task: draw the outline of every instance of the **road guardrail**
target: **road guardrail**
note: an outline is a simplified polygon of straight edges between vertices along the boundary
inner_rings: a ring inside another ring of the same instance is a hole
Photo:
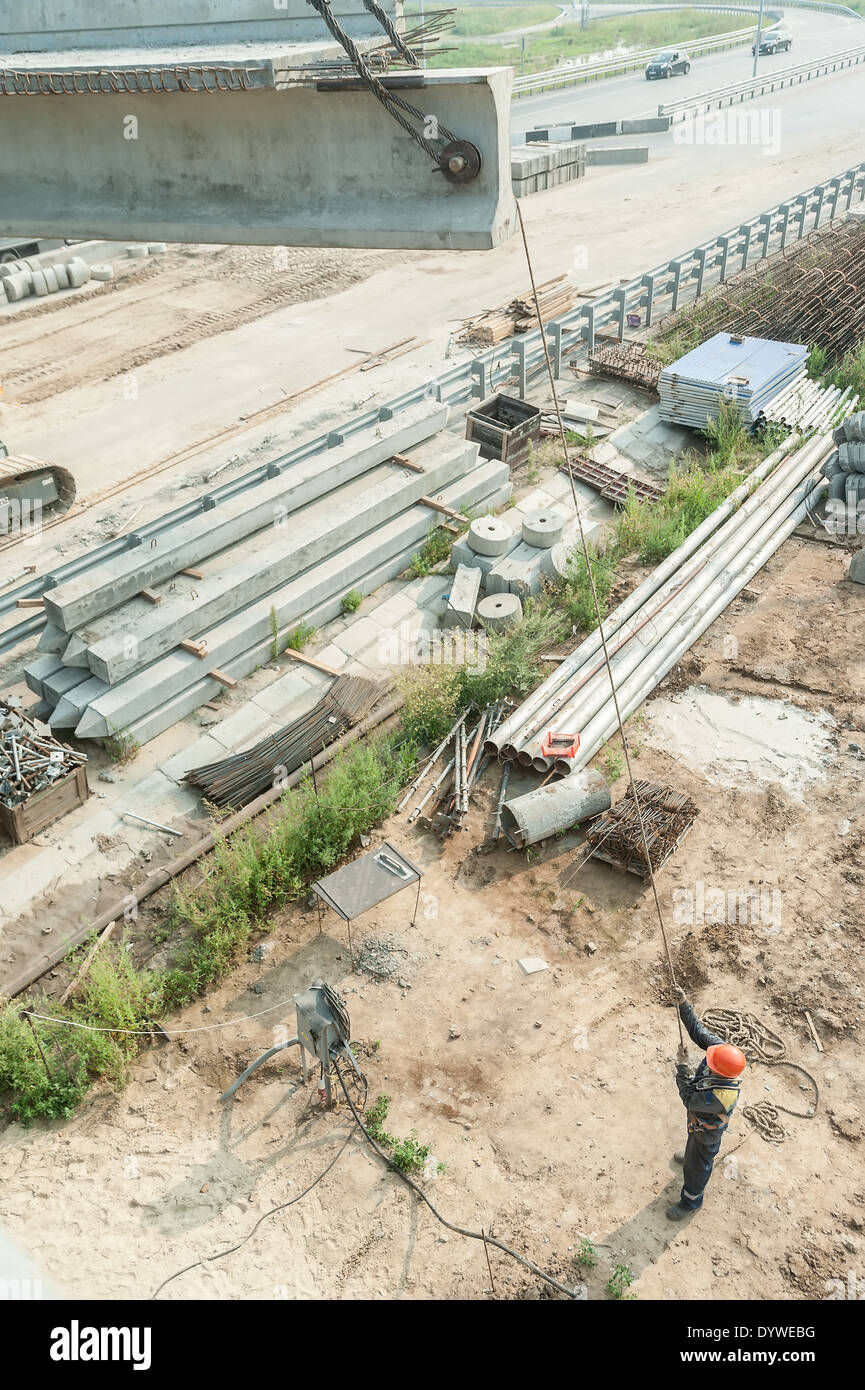
[[[515,79],[513,87],[514,99],[619,75],[644,68],[650,59],[656,56],[659,50],[658,46],[651,49],[634,51],[613,59],[603,59],[570,67],[562,67]],[[698,56],[727,50],[752,42],[756,32],[754,26],[696,41],[687,45],[688,54]],[[765,11],[774,25],[782,16],[778,10]],[[750,11],[736,9],[728,11],[722,12],[745,13]]]
[[[744,102],[769,92],[779,91],[865,62],[865,45],[788,68],[776,69],[771,73],[710,91],[697,96],[659,104],[658,117],[668,116],[675,122],[738,102]]]

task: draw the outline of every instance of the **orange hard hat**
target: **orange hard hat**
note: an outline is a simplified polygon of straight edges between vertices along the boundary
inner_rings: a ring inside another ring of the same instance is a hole
[[[724,1043],[710,1046],[707,1050],[706,1057],[709,1068],[718,1075],[728,1078],[738,1077],[744,1070],[746,1066],[746,1059],[744,1053],[736,1046]]]

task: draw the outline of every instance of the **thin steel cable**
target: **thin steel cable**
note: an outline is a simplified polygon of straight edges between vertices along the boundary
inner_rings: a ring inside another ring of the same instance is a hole
[[[412,67],[420,67],[420,61],[418,57],[407,45],[397,30],[390,17],[376,0],[363,0],[364,8],[376,19],[387,35],[390,42],[404,60]]]
[[[676,987],[677,983],[644,826],[641,806],[631,766],[630,755],[618,700],[597,593],[569,456],[568,447],[538,296],[526,231],[520,203],[517,198],[516,208],[550,385],[567,472],[570,482],[579,531],[606,668],[610,683],[613,702],[628,775],[635,802],[644,854],[646,861],[662,939],[672,985]],[[680,1043],[684,1044],[682,1021],[677,1007],[676,1014]]]

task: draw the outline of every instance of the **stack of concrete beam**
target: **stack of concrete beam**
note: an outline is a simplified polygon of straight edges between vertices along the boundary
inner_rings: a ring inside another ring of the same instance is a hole
[[[369,593],[404,570],[439,516],[423,499],[429,498],[449,508],[487,509],[502,505],[510,494],[509,470],[503,462],[479,460],[477,446],[447,431],[448,406],[427,400],[345,441],[293,464],[256,485],[45,594],[46,626],[39,644],[42,654],[25,669],[26,682],[51,708],[51,728],[74,730],[78,738],[103,739],[122,732],[142,744],[220,692],[223,676],[235,681],[268,660],[275,642],[278,650],[299,623],[316,627],[340,614],[343,597],[351,590]]]

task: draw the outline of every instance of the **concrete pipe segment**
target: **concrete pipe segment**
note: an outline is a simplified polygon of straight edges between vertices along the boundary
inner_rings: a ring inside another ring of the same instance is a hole
[[[502,810],[501,824],[507,839],[517,848],[525,848],[608,810],[611,805],[611,792],[602,775],[595,769],[586,769],[572,774],[562,781],[545,786],[506,803]]]
[[[468,545],[475,554],[491,557],[503,556],[513,547],[513,531],[505,520],[488,516],[472,520],[468,534]]]
[[[526,514],[523,520],[522,530],[523,542],[542,549],[552,549],[561,539],[564,528],[564,518],[555,511],[548,509]]]
[[[494,593],[481,600],[477,607],[477,617],[483,628],[489,631],[504,631],[514,626],[521,621],[523,612],[521,602],[517,594],[505,593]]]

